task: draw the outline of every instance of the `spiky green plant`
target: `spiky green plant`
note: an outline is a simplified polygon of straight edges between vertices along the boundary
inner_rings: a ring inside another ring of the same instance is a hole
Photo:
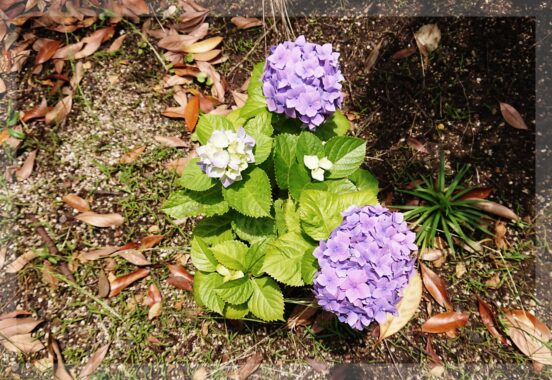
[[[454,240],[455,236],[470,247],[475,248],[477,244],[467,235],[479,231],[487,234],[491,234],[481,223],[483,218],[489,219],[489,215],[482,213],[474,204],[481,201],[477,199],[464,199],[462,198],[475,188],[461,185],[466,174],[470,170],[470,165],[465,165],[460,168],[450,184],[446,184],[445,162],[443,153],[441,151],[439,168],[435,182],[421,175],[422,184],[414,181],[415,187],[411,190],[400,190],[421,200],[420,206],[398,206],[398,208],[409,210],[404,213],[406,220],[413,221],[412,228],[420,227],[417,236],[417,243],[421,249],[435,246],[435,239],[438,234],[443,234],[450,248],[454,253]]]

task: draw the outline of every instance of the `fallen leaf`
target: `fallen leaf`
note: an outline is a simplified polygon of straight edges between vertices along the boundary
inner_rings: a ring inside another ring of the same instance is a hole
[[[187,129],[189,132],[193,132],[195,128],[198,121],[199,116],[199,112],[200,100],[199,95],[193,95],[189,100],[187,105],[185,109],[184,116],[186,124]]]
[[[443,254],[443,250],[436,248],[425,248],[421,250],[420,258],[425,261],[429,261],[430,262],[438,260],[443,257],[444,253]]]
[[[195,151],[187,157],[168,161],[164,166],[168,170],[176,172],[176,174],[181,175],[191,159],[195,157],[196,157]]]
[[[48,109],[47,102],[45,98],[43,98],[41,102],[38,106],[31,109],[22,113],[20,117],[23,122],[28,122],[28,121],[33,119],[45,117],[49,110]]]
[[[436,24],[426,24],[419,28],[415,35],[415,39],[419,46],[424,46],[430,53],[438,48],[441,37],[441,32]]]
[[[318,310],[314,305],[296,305],[292,311],[290,316],[288,318],[286,323],[288,328],[293,330],[299,326],[307,326],[313,323],[312,318]]]
[[[188,35],[176,34],[172,34],[163,38],[158,41],[158,46],[164,49],[175,52],[183,52],[185,48],[189,47],[195,43],[199,39],[196,37]]]
[[[433,347],[432,342],[432,337],[430,334],[427,339],[426,347],[425,350],[426,352],[430,357],[434,364],[438,366],[442,366],[443,363],[441,359],[436,353]]]
[[[109,297],[113,297],[119,294],[120,292],[133,283],[149,275],[150,271],[144,268],[140,268],[135,271],[125,275],[116,278],[110,282],[110,286],[111,290],[109,296]]]
[[[417,139],[412,137],[407,137],[406,141],[409,146],[416,151],[423,154],[427,154],[429,153],[427,149],[424,144]]]
[[[169,276],[168,280],[167,278],[167,283],[179,289],[185,290],[190,292],[193,291],[193,282],[190,281],[182,277]]]
[[[170,147],[175,147],[175,148],[188,146],[188,144],[183,140],[177,136],[170,136],[168,137],[156,135],[154,139],[161,144]]]
[[[43,321],[35,319],[31,317],[23,318],[11,317],[13,318],[7,318],[0,321],[0,338],[9,338],[17,335],[21,335],[31,333],[37,326],[43,322]]]
[[[73,380],[73,378],[70,374],[65,367],[62,355],[61,350],[57,341],[50,333],[48,340],[49,349],[53,354],[55,358],[54,363],[54,380]]]
[[[392,59],[400,59],[408,57],[415,53],[417,49],[415,48],[417,47],[408,47],[410,48],[405,48],[398,51],[391,56]]]
[[[3,79],[1,77],[0,80],[0,94],[6,93],[7,89],[6,85]]]
[[[183,278],[191,282],[193,282],[194,276],[191,274],[182,266],[180,265],[170,264],[166,266],[169,270],[172,276],[176,277]]]
[[[25,253],[6,266],[5,271],[7,273],[16,273],[18,272],[30,262],[39,256],[33,251],[26,251]]]
[[[45,260],[44,259],[41,273],[42,271],[42,278],[44,282],[45,283],[51,286],[53,289],[57,289],[59,282],[58,278],[54,276],[55,270],[53,266],[49,261]]]
[[[20,310],[15,310],[11,312],[6,313],[2,315],[0,315],[0,321],[10,318],[13,318],[21,316],[27,316],[32,314],[31,312],[24,310],[18,309]]]
[[[86,223],[93,226],[103,228],[123,225],[124,219],[121,215],[116,213],[106,214],[99,214],[95,212],[89,211],[79,214],[74,218],[78,220]]]
[[[215,69],[212,64],[207,62],[197,61],[196,64],[200,71],[207,74],[210,79],[211,79],[213,83],[211,87],[211,93],[220,103],[224,102],[225,98],[225,88],[222,83],[222,79],[219,73]]]
[[[162,115],[171,118],[177,118],[181,119],[185,118],[185,109],[186,107],[181,106],[179,107],[169,107],[165,109],[165,110],[161,112]]]
[[[377,343],[401,330],[412,318],[417,311],[422,298],[422,281],[419,273],[415,272],[412,276],[406,288],[404,289],[402,298],[397,305],[397,316],[395,316],[388,314],[385,322],[380,325],[380,333]]]
[[[35,65],[39,65],[44,63],[51,59],[59,48],[63,42],[57,40],[45,39],[44,43],[41,46],[36,56],[35,61]]]
[[[500,287],[501,283],[501,278],[499,274],[500,273],[495,272],[492,277],[485,282],[485,286],[492,289],[497,289]]]
[[[494,189],[490,187],[484,187],[482,188],[477,188],[470,191],[461,197],[460,199],[464,200],[465,199],[486,199],[490,196]]]
[[[238,108],[242,107],[246,102],[248,97],[248,95],[243,93],[240,93],[236,91],[233,91],[231,92],[235,103]]]
[[[87,37],[84,38],[80,41],[85,44],[84,48],[75,54],[74,57],[75,59],[79,59],[87,57],[95,53],[104,41],[108,39],[113,35],[115,31],[114,27],[110,26],[105,28],[99,29],[97,30]]]
[[[68,194],[62,198],[64,203],[80,212],[85,212],[90,211],[90,207],[87,201],[84,199],[75,194]]]
[[[79,254],[77,258],[82,262],[93,261],[101,258],[110,256],[112,254],[120,249],[119,247],[113,246],[108,246],[103,248],[95,250],[82,252],[80,253]]]
[[[313,358],[305,358],[305,361],[309,364],[311,368],[313,368],[316,372],[324,374],[328,372],[329,370],[329,366],[325,363],[321,361],[319,361]]]
[[[70,85],[73,90],[77,89],[81,81],[84,76],[84,66],[82,62],[77,62],[75,66],[75,70],[73,76],[70,81]]]
[[[45,116],[45,120],[46,124],[51,124],[55,123],[58,124],[62,122],[67,116],[71,110],[72,106],[72,95],[67,95],[54,106]]]
[[[467,271],[465,264],[462,262],[460,262],[456,264],[455,271],[455,275],[459,280],[465,273],[466,275]]]
[[[443,313],[437,314],[428,319],[421,327],[422,332],[433,333],[445,333],[452,330],[465,326],[467,323],[470,315],[466,312],[461,312],[449,311]]]
[[[500,250],[507,249],[508,245],[505,239],[506,231],[507,231],[505,222],[500,221],[496,221],[495,224],[495,233],[494,240],[496,248]]]
[[[199,367],[192,375],[192,380],[205,380],[209,378],[209,374],[206,368],[204,367]]]
[[[504,345],[508,345],[508,341],[497,329],[495,325],[495,319],[494,314],[489,306],[481,297],[477,296],[479,313],[479,314],[483,323],[487,329],[494,337],[498,338],[500,342]]]
[[[120,158],[119,163],[122,164],[129,164],[134,162],[142,155],[145,150],[146,146],[140,146],[138,147],[133,149],[127,152]]]
[[[529,128],[524,121],[520,114],[515,108],[508,104],[500,102],[499,104],[501,113],[505,121],[511,126],[517,129],[527,130]]]
[[[100,269],[99,275],[98,278],[98,297],[103,298],[109,297],[108,296],[110,292],[110,284],[108,279],[104,271],[105,270]]]
[[[123,34],[115,39],[107,50],[110,54],[111,53],[115,52],[120,49],[124,41],[128,35],[129,34]]]
[[[0,247],[0,270],[4,265],[7,252],[7,248],[5,247]]]
[[[380,49],[382,45],[383,41],[383,39],[381,39],[378,44],[374,47],[368,56],[365,66],[366,73],[369,73],[370,71],[375,65],[379,56]]]
[[[193,43],[193,44],[183,47],[182,51],[189,53],[204,53],[212,50],[223,41],[223,37],[213,37],[202,41]]]
[[[531,359],[542,364],[548,365],[552,365],[552,352],[547,345],[551,338],[550,330],[530,312],[522,310],[511,310],[505,309],[503,311],[506,318],[503,322],[506,333],[522,353]]]
[[[43,344],[38,340],[33,337],[30,333],[24,334],[16,335],[9,337],[9,340],[7,339],[0,338],[0,342],[7,350],[15,353],[19,353],[21,352],[29,354],[34,353],[40,351],[45,348]]]
[[[148,314],[148,320],[151,320],[155,318],[160,316],[162,309],[162,294],[158,288],[155,284],[151,284],[148,290],[148,293],[145,302],[146,305],[150,306]]]
[[[104,359],[110,347],[110,343],[100,347],[98,350],[94,352],[90,358],[81,370],[78,376],[78,379],[86,379],[90,377],[99,367]]]
[[[151,235],[143,238],[142,239],[140,243],[139,249],[142,250],[151,248],[158,244],[164,237],[164,235]]]
[[[444,281],[434,272],[426,266],[420,262],[420,266],[422,275],[423,283],[425,287],[439,305],[445,308],[449,311],[453,309]]]
[[[133,249],[127,249],[129,250],[119,251],[117,253],[118,256],[123,258],[127,261],[134,265],[141,266],[150,265],[151,263],[140,251]]]
[[[18,181],[23,181],[30,177],[32,173],[37,153],[37,150],[33,150],[35,151],[30,152],[24,162],[20,168],[16,170],[16,177]]]
[[[507,219],[518,220],[520,219],[512,210],[505,206],[499,204],[495,202],[486,200],[480,200],[482,201],[473,203],[473,206],[477,208],[486,212],[491,213],[496,215]],[[474,198],[467,198],[470,199],[476,199]]]
[[[256,353],[249,357],[243,366],[242,366],[232,374],[231,378],[235,380],[245,380],[255,372],[259,367],[263,360],[262,354]]]
[[[237,16],[238,17],[235,17],[231,18],[231,22],[239,28],[237,29],[248,29],[253,27],[262,26],[263,22],[260,20],[256,18],[249,18]]]
[[[222,50],[218,49],[214,49],[207,52],[201,53],[192,53],[193,59],[196,61],[210,61],[217,57],[220,54]]]

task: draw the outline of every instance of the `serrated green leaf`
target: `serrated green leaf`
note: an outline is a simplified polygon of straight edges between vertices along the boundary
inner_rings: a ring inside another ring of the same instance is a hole
[[[338,136],[330,139],[325,146],[325,154],[332,163],[332,167],[328,172],[327,178],[341,178],[349,175],[355,172],[360,166],[363,163],[366,152],[366,141],[359,138],[344,136]]]
[[[248,119],[257,115],[257,114],[266,110],[266,101],[263,93],[261,76],[264,70],[264,64],[266,63],[262,62],[255,65],[252,72],[250,81],[247,89],[248,95],[247,101],[241,109],[240,113],[243,118]]]
[[[175,182],[177,186],[189,189],[195,191],[204,191],[209,189],[215,186],[218,182],[216,179],[208,177],[201,169],[198,164],[199,158],[196,157],[191,160],[190,161],[184,170],[180,178],[178,178]]]
[[[248,306],[251,313],[262,320],[269,321],[283,320],[284,306],[284,301],[282,293],[277,283],[269,277],[267,275],[266,277],[256,278],[252,280],[253,289],[253,293],[248,302]]]
[[[276,230],[278,235],[283,235],[288,231],[285,218],[285,200],[281,199],[274,200],[274,211],[275,217],[274,215]]]
[[[300,286],[304,285],[302,278],[302,262],[305,252],[312,252],[314,246],[303,238],[300,233],[290,232],[269,243],[267,247],[263,266],[263,270],[277,280],[287,285],[294,286]]]
[[[316,129],[315,134],[322,140],[326,141],[333,137],[338,136],[342,136],[346,135],[349,130],[351,126],[349,121],[341,111],[337,110],[333,115]]]
[[[196,236],[192,239],[191,248],[191,257],[193,265],[199,270],[205,272],[214,272],[218,263],[215,257],[211,251],[207,243],[201,238]]]
[[[246,261],[246,255],[248,251],[249,247],[243,243],[238,241],[230,240],[218,244],[211,247],[211,251],[219,263],[226,267],[230,269],[241,271],[245,271],[247,262]]]
[[[243,277],[238,279],[226,282],[221,285],[216,289],[216,293],[225,301],[231,304],[235,305],[242,304],[247,302],[253,292],[253,288],[251,284],[251,280],[247,277]]]
[[[247,216],[256,218],[261,217],[269,217],[272,203],[272,192],[269,178],[265,172],[257,167],[250,172],[243,175],[243,180],[234,183],[229,187],[223,189],[222,193],[229,206],[235,210]]]
[[[274,141],[274,161],[276,181],[278,185],[281,189],[287,189],[289,185],[289,180],[294,174],[292,171],[293,164],[296,164],[296,148],[298,137],[299,136],[287,134],[279,134]]]
[[[338,200],[338,195],[333,193],[317,190],[304,190],[301,195],[299,203],[299,213],[303,230],[312,238],[318,241],[327,239],[332,231],[341,223],[342,219],[341,213],[343,210]]]
[[[234,238],[230,222],[231,219],[228,213],[224,215],[218,216],[203,219],[197,222],[193,232],[194,236],[200,237],[209,245],[213,245],[228,240],[233,240]]]
[[[358,190],[354,183],[347,179],[342,179],[338,180],[329,180],[324,182],[327,191],[338,194],[345,193],[354,192]]]
[[[235,212],[232,222],[232,227],[239,238],[250,243],[254,243],[267,237],[275,234],[275,223],[274,219],[266,218],[251,218]]]
[[[246,123],[247,119],[246,119],[241,116],[241,108],[237,108],[232,111],[228,114],[226,116],[227,120],[228,120],[234,125],[234,129],[236,130],[243,126]]]
[[[317,156],[321,158],[325,155],[324,148],[320,139],[314,134],[310,132],[304,131],[299,135],[297,142],[296,151],[296,155],[298,163],[304,166],[304,155],[312,155]]]
[[[253,118],[248,120],[244,127],[244,128],[249,134],[254,132],[263,134],[269,137],[273,136],[274,129],[271,123],[272,119],[272,113],[265,111],[267,112],[262,112]]]
[[[285,202],[284,206],[285,212],[284,219],[285,217],[285,222],[287,229],[287,231],[301,233],[301,225],[300,218],[295,202],[291,199],[288,198]]]
[[[316,273],[319,269],[318,263],[312,252],[306,252],[303,256],[301,266],[301,273],[303,281],[308,285],[312,285],[313,283],[314,277]]]
[[[236,305],[226,304],[224,310],[224,317],[228,319],[241,319],[245,317],[248,313],[249,311],[247,303],[243,303],[245,304]]]
[[[369,190],[377,194],[379,191],[379,187],[378,180],[367,170],[360,168],[357,170],[348,177],[356,186],[359,190]]]
[[[266,252],[267,245],[275,239],[273,237],[269,237],[252,244],[246,256],[246,267],[248,272],[257,277],[263,274],[264,272],[262,268]]]
[[[255,139],[254,156],[256,165],[260,165],[261,163],[265,162],[268,157],[270,157],[272,150],[273,139],[261,133],[251,133],[251,136]]]
[[[216,294],[215,289],[222,285],[223,281],[223,277],[216,272],[207,274],[200,272],[196,272],[194,279],[194,284],[193,289],[194,297],[199,304],[205,306],[209,309],[220,314],[223,313],[225,302]]]
[[[196,192],[188,190],[178,190],[172,193],[162,206],[162,211],[168,215],[175,219],[179,219],[193,216],[204,215],[209,216],[223,214],[227,212],[229,208],[228,203],[224,200],[219,187],[217,186],[203,192]]]
[[[195,132],[197,138],[202,145],[206,144],[211,135],[214,130],[219,130],[223,129],[228,130],[236,130],[234,124],[223,116],[216,115],[210,114],[205,114],[200,117],[196,127]]]
[[[259,165],[265,161],[270,156],[272,149],[273,140],[271,137],[273,130],[271,123],[271,114],[268,112],[262,112],[262,113],[249,120],[244,128],[247,133],[252,136],[255,140],[254,154],[255,160],[255,164]]]
[[[355,205],[356,206],[362,207],[366,205],[374,205],[378,203],[377,196],[377,192],[373,192],[372,190],[366,190],[362,191],[339,194],[337,200],[339,204],[339,208],[344,211],[351,206]]]
[[[290,168],[290,175],[288,180],[289,194],[295,199],[299,199],[301,192],[312,184],[309,170],[302,164],[294,161]]]

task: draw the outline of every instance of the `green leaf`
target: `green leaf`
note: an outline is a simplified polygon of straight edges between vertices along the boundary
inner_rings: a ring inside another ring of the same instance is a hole
[[[205,272],[214,272],[218,263],[215,257],[209,247],[207,243],[201,238],[196,236],[192,239],[191,248],[191,257],[193,265],[199,270]]]
[[[288,230],[286,225],[285,214],[285,203],[286,201],[282,199],[276,199],[274,202],[274,209],[275,217],[274,215],[276,230],[278,235],[284,235]]]
[[[10,128],[8,128],[8,134],[12,137],[16,139],[22,140],[25,139],[25,133],[16,129]]]
[[[348,177],[356,186],[360,190],[370,190],[377,194],[379,191],[379,187],[378,180],[367,170],[360,168]]]
[[[341,223],[342,219],[341,212],[344,211],[338,199],[338,195],[333,193],[317,190],[306,190],[302,192],[299,203],[299,213],[303,229],[311,238],[318,241],[327,239],[332,231]]]
[[[330,139],[325,146],[325,153],[328,158],[333,164],[332,168],[329,170],[329,174],[327,178],[341,178],[349,175],[355,172],[360,166],[363,163],[366,152],[366,143],[363,139],[345,136],[340,136]]]
[[[243,180],[233,183],[230,187],[223,189],[223,195],[229,206],[244,215],[256,218],[261,217],[269,217],[272,201],[272,192],[269,178],[265,172],[256,166],[251,172],[243,175]]]
[[[241,108],[237,108],[232,111],[228,114],[226,115],[226,119],[230,121],[233,125],[234,126],[234,130],[236,130],[240,127],[241,127],[246,123],[247,119],[241,117]]]
[[[349,121],[341,111],[337,110],[329,119],[322,124],[316,129],[315,133],[319,138],[323,140],[327,140],[333,137],[338,136],[342,136],[346,135],[349,130],[351,126]]]
[[[314,280],[314,276],[319,269],[318,263],[312,252],[306,251],[303,256],[301,266],[301,273],[303,281],[308,285],[312,285]]]
[[[266,101],[263,93],[261,76],[264,70],[264,64],[266,63],[262,62],[255,65],[252,72],[250,81],[248,87],[248,97],[246,102],[241,109],[240,113],[243,118],[247,119],[256,116],[257,114],[266,110]]]
[[[205,114],[200,117],[196,127],[195,133],[199,141],[202,145],[206,144],[211,135],[214,130],[219,130],[223,129],[228,130],[236,130],[233,123],[225,117],[217,115],[209,114]]]
[[[219,263],[230,269],[241,271],[245,271],[247,266],[246,255],[248,251],[249,247],[243,243],[238,241],[230,240],[218,244],[210,248],[213,254]]]
[[[287,134],[279,134],[274,141],[274,158],[276,182],[281,189],[287,189],[289,184],[290,177],[294,175],[292,171],[293,164],[296,164],[296,147],[299,136]]]
[[[262,112],[262,113],[249,120],[244,128],[247,133],[252,136],[255,140],[254,154],[255,160],[255,164],[258,165],[264,162],[270,155],[272,151],[272,146],[273,140],[271,137],[273,130],[271,123],[271,114],[268,112]]]
[[[184,170],[180,178],[176,179],[176,185],[182,187],[195,191],[204,191],[209,189],[216,185],[217,181],[216,179],[208,177],[201,169],[198,164],[199,158],[196,157],[191,160],[190,161]]]
[[[371,190],[364,190],[356,192],[344,193],[339,195],[337,200],[339,204],[339,208],[344,211],[351,206],[354,205],[361,207],[367,205],[374,205],[378,203],[377,196],[377,190],[375,193]]]
[[[253,293],[248,302],[249,310],[257,317],[266,321],[270,321],[283,320],[284,305],[284,301],[282,293],[276,282],[267,276],[268,277],[256,278],[252,280],[253,289]]]
[[[205,306],[209,309],[220,314],[223,313],[225,302],[216,294],[215,289],[222,285],[223,281],[223,277],[216,272],[207,274],[201,272],[197,272],[194,277],[194,282],[193,289],[194,297],[199,304]]]
[[[232,222],[232,227],[239,238],[250,243],[254,243],[267,237],[275,234],[275,223],[273,219],[269,218],[251,218],[235,212]]]
[[[300,233],[301,231],[301,226],[300,217],[296,207],[296,205],[292,199],[287,199],[284,205],[285,213],[284,217],[286,226],[288,231]]]
[[[246,268],[248,272],[257,277],[263,274],[264,272],[262,268],[266,252],[267,245],[273,241],[274,239],[271,237],[259,241],[251,245],[248,252],[246,256]]]
[[[290,176],[288,182],[289,192],[294,199],[299,199],[301,192],[312,184],[309,170],[302,164],[294,161],[290,168]]]
[[[243,303],[245,304],[236,305],[226,304],[224,310],[224,317],[228,319],[242,319],[248,314],[249,310],[247,303]]]
[[[319,138],[311,132],[303,131],[299,136],[298,141],[297,139],[296,154],[297,160],[299,164],[304,166],[304,155],[312,155],[317,156],[321,158],[325,155],[324,148]]]
[[[265,162],[268,157],[270,157],[272,150],[273,139],[261,133],[251,133],[251,136],[255,139],[254,156],[256,165],[260,165],[261,163]]]
[[[179,190],[172,193],[162,206],[162,211],[168,215],[175,219],[179,219],[203,214],[209,216],[226,213],[230,207],[224,199],[218,186],[203,192],[196,192],[188,190]]]
[[[314,246],[303,238],[300,233],[291,232],[279,237],[268,245],[263,266],[263,270],[277,280],[287,285],[296,286],[300,286],[304,285],[302,278],[302,262],[305,252],[312,252]]]
[[[251,119],[245,124],[244,128],[249,134],[254,132],[266,135],[266,136],[270,137],[273,135],[274,129],[271,123],[272,117],[272,113],[267,111],[261,113],[257,115]]]
[[[332,193],[340,194],[343,193],[354,192],[358,190],[354,183],[347,179],[342,179],[338,180],[330,180],[323,182],[326,186],[326,190]]]
[[[225,301],[231,304],[237,305],[245,303],[251,296],[253,292],[253,288],[250,279],[247,277],[243,277],[238,279],[226,282],[221,285],[216,289],[216,293]]]
[[[194,236],[202,238],[208,245],[213,245],[228,240],[233,240],[234,238],[230,222],[230,216],[226,213],[225,215],[208,218],[203,219],[197,222],[193,232]]]

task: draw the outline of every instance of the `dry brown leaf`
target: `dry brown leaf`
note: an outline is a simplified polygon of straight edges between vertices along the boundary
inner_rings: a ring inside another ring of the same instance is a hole
[[[48,112],[45,116],[45,120],[46,124],[51,124],[55,123],[58,124],[62,122],[67,116],[71,110],[72,106],[72,95],[67,95],[54,106],[53,109]]]
[[[33,314],[30,312],[25,310],[19,309],[11,312],[10,312],[0,315],[0,321],[10,318],[13,318],[21,316],[27,316]]]
[[[120,249],[119,247],[113,246],[108,246],[103,248],[91,251],[88,251],[79,253],[78,258],[81,262],[93,261],[101,258],[110,256],[112,254]]]
[[[0,94],[6,93],[7,89],[6,85],[3,79],[1,77],[0,80]]]
[[[190,292],[193,291],[193,282],[190,281],[182,277],[169,276],[168,280],[167,278],[167,283],[179,289],[185,290]]]
[[[550,341],[551,337],[550,330],[530,312],[522,310],[507,310],[503,310],[506,319],[502,321],[506,328],[506,333],[523,354],[535,361],[547,365],[552,365],[552,352],[546,344]]]
[[[486,212],[491,213],[496,215],[508,219],[517,220],[521,219],[512,210],[505,206],[499,204],[495,202],[486,200],[482,200],[479,202],[473,203],[473,206],[482,210]],[[470,199],[476,199],[474,198],[467,198]]]
[[[500,250],[507,249],[508,245],[505,239],[506,231],[507,233],[506,225],[504,222],[500,221],[496,221],[495,224],[495,233],[494,240],[496,248]]]
[[[441,367],[443,363],[441,359],[436,353],[433,347],[432,342],[432,337],[430,334],[427,339],[426,347],[425,349],[426,353],[430,356],[431,361],[436,365]]]
[[[452,330],[465,326],[467,323],[470,315],[466,312],[461,312],[449,311],[443,313],[437,314],[428,319],[421,327],[422,332],[435,333],[445,333]]]
[[[296,305],[293,310],[286,323],[288,328],[293,330],[299,326],[307,326],[313,323],[312,318],[318,310],[314,305]]]
[[[485,282],[485,286],[492,289],[498,289],[501,285],[501,278],[499,274],[500,273],[495,272],[492,277]]]
[[[184,119],[185,117],[185,106],[181,106],[179,107],[169,107],[165,109],[165,110],[161,112],[162,115],[171,118],[177,118]]]
[[[512,106],[506,103],[499,103],[501,113],[505,121],[511,126],[517,129],[527,130],[529,128],[526,124],[518,111]]]
[[[375,65],[379,56],[379,53],[383,42],[382,38],[378,43],[372,50],[368,56],[365,67],[366,73],[369,73],[370,71]]]
[[[237,16],[237,17],[232,17],[231,22],[239,28],[237,29],[248,29],[253,27],[262,26],[263,22],[260,20],[256,18],[249,18]]]
[[[212,50],[222,42],[223,37],[212,37],[202,41],[193,43],[193,44],[183,47],[182,51],[189,53],[204,53]]]
[[[42,321],[30,317],[26,318],[18,318],[15,317],[11,318],[7,318],[0,321],[0,337],[5,338],[9,338],[13,336],[31,333]]]
[[[129,262],[135,265],[140,266],[150,265],[151,263],[140,251],[133,249],[129,249],[125,250],[116,252],[118,256],[123,258]]]
[[[110,343],[102,346],[96,351],[92,355],[88,361],[83,367],[78,375],[78,379],[86,379],[90,377],[99,367],[104,359],[110,347]]]
[[[415,272],[411,277],[409,283],[403,292],[403,297],[397,305],[398,316],[394,316],[389,313],[386,320],[380,327],[380,332],[378,342],[379,342],[401,330],[412,318],[417,311],[422,298],[422,281],[419,273]]]
[[[476,296],[478,300],[478,307],[480,316],[483,323],[487,329],[491,334],[500,340],[503,345],[509,345],[508,341],[497,329],[495,323],[495,319],[494,314],[491,309],[489,305],[480,297]]]
[[[142,250],[151,248],[158,244],[164,237],[164,235],[151,235],[143,238],[142,239],[140,243],[139,249]]]
[[[73,90],[76,90],[84,76],[84,67],[83,62],[77,62],[75,66],[75,71],[73,76],[70,81],[70,85]]]
[[[417,47],[412,47],[408,48],[405,48],[400,50],[393,54],[391,58],[394,59],[400,59],[408,57],[415,53],[417,49],[415,48]]]
[[[425,261],[431,261],[429,262],[435,261],[443,257],[444,254],[442,250],[437,248],[425,248],[421,250],[420,258]]]
[[[104,271],[105,270],[100,269],[100,270],[98,278],[98,296],[101,298],[107,298],[110,292],[110,284],[108,279]]]
[[[81,51],[83,46],[84,46],[84,42],[80,40],[80,42],[68,45],[56,51],[52,58],[54,59],[63,60],[71,60],[75,59],[75,55],[80,51]]]
[[[187,105],[185,109],[184,116],[186,124],[187,129],[190,133],[194,131],[199,118],[199,113],[200,99],[199,95],[193,95],[189,100]]]
[[[48,341],[49,345],[49,349],[53,354],[55,358],[54,363],[54,380],[73,380],[73,378],[70,374],[65,367],[61,350],[57,341],[50,333]]]
[[[16,177],[18,181],[23,181],[30,177],[32,173],[34,166],[37,153],[37,150],[33,150],[35,151],[30,152],[21,167],[16,170]]]
[[[35,65],[39,65],[44,63],[51,59],[62,44],[62,42],[57,40],[45,39],[44,43],[41,46],[36,56],[35,61]]]
[[[95,212],[89,211],[79,214],[74,218],[78,220],[86,223],[93,226],[103,228],[123,225],[124,219],[121,215],[116,213],[106,214],[99,214]]]
[[[74,57],[75,59],[79,59],[87,57],[95,53],[104,41],[110,38],[115,33],[114,27],[111,26],[97,30],[87,37],[83,38],[81,42],[85,44],[84,48],[75,54]]]
[[[176,172],[176,174],[181,175],[188,164],[192,157],[189,156],[185,158],[181,158],[169,161],[165,164],[165,168],[168,170]]]
[[[485,187],[481,188],[477,188],[470,191],[461,197],[462,200],[467,199],[486,199],[490,196],[494,189],[490,187]]]
[[[248,358],[243,366],[242,366],[237,370],[230,376],[233,380],[245,380],[255,372],[259,367],[263,360],[262,354],[256,353]]]
[[[5,247],[0,247],[0,270],[4,265],[7,252],[7,248]]]
[[[57,289],[59,282],[58,278],[54,276],[55,270],[53,266],[49,261],[45,260],[44,259],[41,273],[42,271],[42,279],[46,284],[50,285],[53,289]]]
[[[149,275],[149,270],[142,268],[137,270],[126,275],[121,276],[114,279],[110,281],[110,287],[111,291],[110,292],[109,297],[113,297],[119,294],[120,292],[133,283]]]
[[[183,85],[191,83],[191,79],[182,77],[177,75],[173,75],[165,78],[163,86],[164,88],[168,88],[176,86]]]
[[[459,279],[464,275],[467,273],[466,265],[462,262],[460,262],[456,264],[455,271],[455,276]]]
[[[0,343],[9,351],[17,353],[21,352],[31,354],[40,351],[45,348],[43,344],[38,340],[32,337],[30,333],[26,334],[16,335],[9,338],[9,340],[0,338]]]
[[[196,64],[200,71],[206,73],[213,83],[211,87],[211,94],[221,103],[225,101],[225,88],[222,83],[222,79],[219,73],[215,69],[212,64],[207,62],[197,61]]]
[[[246,103],[248,96],[247,94],[242,93],[235,91],[233,91],[231,92],[235,103],[238,108],[243,106]]]
[[[185,48],[190,46],[196,42],[199,38],[192,36],[188,35],[176,34],[171,34],[158,41],[158,46],[164,49],[174,52],[182,52]]]
[[[75,194],[68,194],[62,198],[64,203],[80,212],[83,212],[90,211],[90,207],[87,201],[84,199]]]
[[[425,287],[439,305],[446,308],[449,311],[454,309],[450,301],[447,289],[445,284],[443,280],[434,272],[426,266],[420,262],[420,266],[422,275],[423,283]]]
[[[220,54],[222,50],[218,49],[214,49],[203,53],[193,53],[192,55],[194,60],[197,61],[210,61],[217,57]]]
[[[176,264],[170,264],[166,266],[169,270],[172,276],[176,277],[180,277],[185,279],[191,282],[193,282],[194,276],[187,271],[183,266]]]
[[[148,290],[147,296],[145,300],[146,305],[150,306],[148,314],[148,320],[151,320],[155,318],[160,316],[162,309],[162,294],[158,288],[155,284],[151,284]]]
[[[145,150],[146,146],[139,146],[123,154],[119,161],[120,164],[129,164],[134,162],[142,155]]]
[[[49,110],[48,109],[47,102],[45,98],[43,98],[41,102],[38,106],[31,109],[22,113],[21,117],[20,117],[23,122],[26,122],[33,119],[45,117]]]
[[[123,34],[115,39],[110,46],[107,51],[110,53],[116,52],[116,51],[120,49],[123,43],[127,36],[127,34]]]
[[[429,153],[427,149],[424,144],[417,139],[412,137],[407,137],[406,141],[409,146],[416,151],[423,154],[427,154]]]
[[[6,266],[5,271],[7,273],[16,273],[18,272],[30,262],[39,256],[33,251],[27,251],[22,255],[20,256],[15,260]]]
[[[420,50],[422,46],[426,48],[430,53],[438,48],[441,37],[441,32],[436,24],[426,24],[419,28],[415,34],[415,38]]]
[[[156,135],[154,139],[161,144],[170,147],[175,147],[175,148],[188,146],[188,144],[178,136],[167,136],[169,137]]]

